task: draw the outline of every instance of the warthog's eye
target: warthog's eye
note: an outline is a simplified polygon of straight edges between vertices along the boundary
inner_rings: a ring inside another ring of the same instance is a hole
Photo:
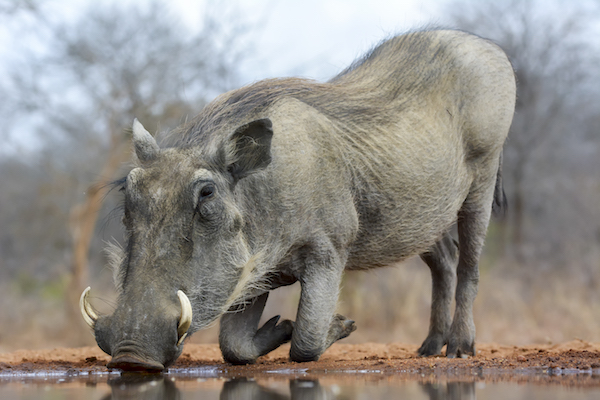
[[[208,184],[201,189],[199,195],[199,201],[212,197],[215,191],[215,187],[213,185],[209,184]]]
[[[217,202],[211,201],[211,198],[215,197],[217,189],[213,182],[205,182],[200,188],[198,192],[198,196],[197,200],[196,211],[199,216],[206,221],[211,220],[215,217],[218,207]]]

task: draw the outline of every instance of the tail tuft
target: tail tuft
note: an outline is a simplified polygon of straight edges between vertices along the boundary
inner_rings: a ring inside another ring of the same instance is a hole
[[[492,206],[492,210],[493,214],[501,218],[505,218],[507,211],[507,207],[508,207],[506,195],[504,191],[503,185],[502,174],[502,168],[503,156],[501,152],[500,156],[496,182],[494,194],[494,198]]]

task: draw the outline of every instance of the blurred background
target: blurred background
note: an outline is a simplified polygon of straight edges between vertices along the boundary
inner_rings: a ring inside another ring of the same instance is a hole
[[[473,32],[498,42],[511,58],[518,80],[518,103],[512,129],[505,147],[504,174],[509,207],[505,218],[492,220],[481,265],[481,282],[474,309],[479,341],[513,344],[548,343],[577,339],[600,342],[600,67],[600,1],[518,0],[459,0],[383,1],[324,0],[152,1],[0,0],[0,309],[0,352],[20,348],[91,345],[95,343],[80,317],[76,302],[83,288],[92,284],[92,302],[100,311],[110,312],[115,306],[115,290],[103,250],[107,242],[122,241],[118,193],[111,193],[105,184],[127,173],[131,149],[126,132],[135,116],[152,132],[166,132],[193,115],[219,93],[268,77],[296,75],[326,81],[383,38],[422,26],[449,26]],[[429,269],[418,258],[390,268],[346,274],[338,311],[356,320],[359,329],[346,341],[368,341],[420,343],[427,334],[431,288]],[[280,314],[293,320],[300,290],[295,286],[273,292],[265,316]],[[216,327],[193,335],[192,342],[216,342]]]

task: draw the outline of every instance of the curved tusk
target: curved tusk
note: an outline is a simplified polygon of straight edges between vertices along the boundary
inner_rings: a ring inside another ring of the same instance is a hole
[[[178,290],[177,295],[180,301],[181,307],[181,315],[179,320],[177,332],[179,338],[177,344],[179,347],[187,335],[187,332],[191,325],[193,313],[191,304],[187,296],[182,290]]]
[[[84,320],[91,329],[94,329],[95,324],[98,318],[98,315],[88,301],[88,294],[91,288],[87,287],[83,292],[80,298],[80,302],[79,303],[81,312]]]

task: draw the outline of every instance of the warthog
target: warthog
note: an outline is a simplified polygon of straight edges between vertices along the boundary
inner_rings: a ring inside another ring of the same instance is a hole
[[[124,223],[128,237],[124,251],[114,255],[119,298],[114,314],[99,317],[87,300],[89,287],[81,296],[82,315],[94,330],[98,346],[113,357],[108,366],[125,370],[162,370],[173,363],[182,351],[184,337],[220,319],[220,346],[226,362],[247,364],[291,340],[290,358],[294,361],[316,360],[333,343],[354,331],[355,322],[335,313],[343,271],[383,267],[419,254],[432,271],[433,291],[429,333],[418,353],[422,355],[439,354],[445,344],[448,358],[475,354],[475,331],[472,308],[478,285],[478,262],[493,204],[503,202],[500,171],[502,148],[511,123],[515,101],[515,81],[510,62],[500,48],[486,40],[459,31],[435,30],[409,33],[387,40],[326,84],[303,79],[270,79],[221,95],[188,122],[170,134],[161,148],[136,119],[132,128],[136,166],[120,184],[124,193]],[[274,317],[259,328],[259,322],[270,290],[300,281],[301,295],[295,322]],[[457,222],[458,243],[448,233]],[[452,318],[451,303],[455,292],[456,308]]]

